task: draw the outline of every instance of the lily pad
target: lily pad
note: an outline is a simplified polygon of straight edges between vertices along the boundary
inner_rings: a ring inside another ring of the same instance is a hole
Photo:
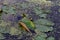
[[[55,40],[55,38],[51,36],[52,37],[48,37],[47,40]]]
[[[54,28],[42,25],[36,25],[36,29],[42,32],[46,32],[54,30],[52,29]]]
[[[34,39],[36,40],[45,40],[45,38],[39,36]]]
[[[9,27],[10,29],[9,25],[8,27],[9,23],[7,23],[2,20],[0,20],[1,21],[0,26],[0,32],[3,33],[9,33]]]
[[[3,34],[0,33],[0,40],[5,38],[3,35]]]
[[[50,26],[54,25],[54,23],[46,19],[40,19],[34,22],[37,24],[44,25],[46,25]]]
[[[12,27],[10,29],[10,34],[13,35],[17,35],[21,34],[21,30],[16,29],[18,28]]]
[[[14,7],[8,6],[3,6],[2,8],[3,12],[9,13],[12,14],[16,14],[16,11]]]
[[[47,14],[40,14],[39,16],[43,18],[46,18]]]
[[[35,28],[35,26],[33,22],[26,18],[23,18],[21,21],[25,23],[28,28],[34,30]]]
[[[40,7],[37,7],[33,8],[35,13],[38,15],[42,14],[43,11],[42,11]]]

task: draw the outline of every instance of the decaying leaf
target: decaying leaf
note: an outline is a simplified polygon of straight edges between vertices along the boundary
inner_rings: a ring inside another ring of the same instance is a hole
[[[21,31],[14,27],[11,27],[10,30],[10,34],[13,35],[17,35],[21,34]]]

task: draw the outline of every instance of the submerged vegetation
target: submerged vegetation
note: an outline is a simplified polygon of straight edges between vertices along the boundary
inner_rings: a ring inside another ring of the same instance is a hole
[[[53,22],[48,19],[47,20],[47,15],[52,11],[47,9],[42,9],[39,5],[41,4],[37,4],[37,5],[33,2],[26,2],[28,1],[24,2],[16,3],[12,5],[6,5],[4,4],[1,9],[2,10],[4,11],[1,13],[0,14],[1,15],[0,18],[1,16],[0,23],[0,39],[4,39],[9,40],[8,39],[10,40],[10,38],[13,40],[14,40],[14,39],[10,37],[7,39],[6,38],[6,36],[9,36],[7,35],[5,36],[3,35],[7,33],[10,34],[10,36],[17,35],[18,37],[16,39],[31,40],[54,40],[54,37],[53,36],[49,37],[47,35],[45,32],[51,32],[53,29],[52,25],[53,27],[54,23]],[[23,28],[20,24],[19,26],[19,22],[23,22],[24,24],[22,25],[27,25],[25,26],[27,27],[24,26]],[[26,29],[26,27],[32,32],[31,33],[26,30]],[[31,17],[31,21],[30,19]],[[23,16],[23,14],[24,14],[24,15]],[[28,39],[28,37],[29,37],[29,38]],[[25,38],[26,39],[24,39],[24,38]]]

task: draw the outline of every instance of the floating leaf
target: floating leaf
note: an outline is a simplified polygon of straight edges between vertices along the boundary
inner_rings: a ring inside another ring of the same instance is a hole
[[[0,27],[0,32],[3,33],[4,33],[5,29],[5,27],[1,26]]]
[[[39,4],[44,7],[47,6],[52,6],[53,3],[51,1],[43,0],[28,0],[26,1],[32,2],[38,4]]]
[[[8,8],[9,7],[6,6],[2,7],[2,9],[3,11],[8,13]]]
[[[51,10],[46,9],[44,10],[43,11],[44,14],[48,14],[51,13]]]
[[[10,24],[2,20],[0,20],[1,24],[0,22],[0,26],[5,26]]]
[[[27,18],[23,18],[21,21],[25,23],[27,27],[33,30],[34,29],[35,29],[34,23],[28,19]]]
[[[48,37],[47,40],[55,40],[55,38],[53,37]]]
[[[39,33],[41,34],[37,34],[41,37],[46,38],[47,36],[45,33],[41,32]]]
[[[12,8],[9,8],[8,12],[12,14],[16,14],[15,8],[14,7],[10,7]]]
[[[42,32],[46,32],[54,30],[52,29],[54,28],[42,25],[36,25],[36,29]]]
[[[0,20],[1,21],[0,26],[0,32],[3,33],[9,33],[9,27],[10,29],[9,25],[8,27],[9,23],[7,23],[2,20]]]
[[[4,6],[2,7],[3,11],[4,12],[12,14],[16,14],[15,8],[11,6]]]
[[[46,18],[47,14],[40,14],[39,16],[43,18]]]
[[[40,19],[35,22],[36,24],[45,25],[51,26],[55,24],[54,23],[46,19]]]
[[[16,35],[21,34],[21,30],[20,32],[17,28],[13,27],[11,27],[10,30],[10,34],[12,35]]]
[[[36,40],[45,40],[45,38],[39,36],[34,39]]]
[[[22,3],[21,6],[23,8],[28,8],[28,4],[26,3]]]
[[[3,34],[0,33],[0,40],[5,38],[3,35]]]
[[[37,8],[33,8],[35,13],[38,15],[42,14],[42,11],[40,7],[35,7]]]

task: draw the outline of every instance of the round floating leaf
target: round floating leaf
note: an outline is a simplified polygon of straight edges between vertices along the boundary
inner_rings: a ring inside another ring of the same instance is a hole
[[[43,18],[46,18],[47,14],[40,14],[39,16]]]
[[[0,26],[0,32],[3,33],[9,33],[9,27],[10,29],[9,25],[8,27],[9,23],[7,23],[2,20],[0,20],[1,21]]]
[[[33,22],[26,18],[23,18],[21,21],[25,23],[27,27],[33,30],[35,29],[35,26]]]
[[[40,7],[36,7],[34,8],[33,8],[35,13],[38,15],[42,14],[42,11]]]
[[[14,8],[15,7],[10,7],[12,8],[9,8],[8,12],[12,14],[16,14],[16,12]]]
[[[40,31],[36,29],[37,31],[36,30],[37,35],[33,38],[36,40],[46,40],[47,35],[46,34],[42,32],[37,32]]]
[[[20,4],[22,8],[28,8],[28,4],[27,3],[24,3]]]
[[[3,35],[3,34],[0,33],[0,40],[5,38]]]
[[[3,6],[2,9],[3,11],[8,13],[8,7],[7,6]]]
[[[45,40],[45,38],[40,36],[38,36],[34,39],[37,40]]]
[[[48,36],[44,33],[40,33],[40,36],[46,38]]]
[[[10,34],[12,35],[16,35],[21,34],[21,30],[20,32],[17,28],[13,27],[11,27],[10,30]]]
[[[39,36],[45,38],[48,36],[46,34],[42,32],[38,32],[36,37]]]
[[[36,29],[42,32],[46,32],[54,30],[52,29],[54,28],[42,25],[36,25]]]
[[[15,8],[11,6],[4,6],[2,7],[3,11],[4,12],[12,14],[16,14]]]
[[[40,19],[38,20],[34,23],[41,25],[46,25],[50,26],[54,25],[54,23],[46,19]]]
[[[47,40],[55,40],[55,38],[53,37],[48,37]]]
[[[0,32],[3,33],[4,33],[5,29],[5,27],[1,26],[0,27]]]

